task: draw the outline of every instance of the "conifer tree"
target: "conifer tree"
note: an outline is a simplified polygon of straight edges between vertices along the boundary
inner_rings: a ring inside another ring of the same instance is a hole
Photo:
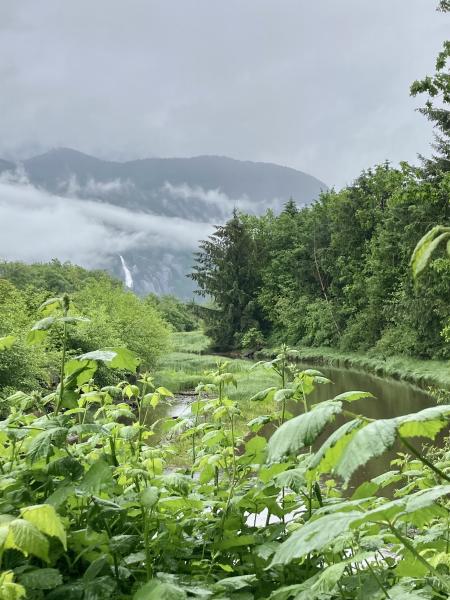
[[[436,131],[433,147],[435,151],[432,160],[424,160],[426,171],[432,175],[444,171],[450,171],[450,51],[450,41],[446,40],[443,45],[442,51],[438,54],[436,61],[436,73],[432,76],[428,76],[414,82],[411,87],[411,95],[427,94],[428,98],[423,107],[418,110],[433,123]],[[450,0],[442,0],[437,8],[442,12],[450,12]]]
[[[240,336],[250,328],[258,325],[256,315],[258,310],[255,301],[255,292],[258,286],[260,271],[257,267],[257,247],[255,241],[237,211],[235,210],[231,219],[224,226],[217,226],[215,232],[200,244],[200,251],[195,254],[196,263],[190,276],[198,285],[198,294],[212,299],[218,310],[210,312],[209,332],[217,346],[223,349],[229,349],[238,345]]]

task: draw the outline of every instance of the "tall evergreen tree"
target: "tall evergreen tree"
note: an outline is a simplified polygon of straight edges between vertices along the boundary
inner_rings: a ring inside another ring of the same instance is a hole
[[[444,171],[450,171],[450,51],[450,41],[448,40],[443,43],[443,48],[436,60],[436,73],[432,76],[428,76],[414,82],[411,87],[411,95],[427,94],[428,98],[423,107],[418,110],[434,124],[436,132],[433,146],[435,153],[432,159],[424,161],[426,170],[431,175]],[[450,0],[441,0],[438,9],[442,12],[450,12]]]
[[[259,270],[257,266],[257,244],[236,209],[231,219],[224,226],[217,226],[215,232],[200,244],[200,251],[195,254],[196,263],[190,276],[198,285],[198,294],[212,299],[217,307],[217,311],[210,311],[209,332],[217,346],[223,349],[231,349],[237,345],[240,337],[244,332],[258,324],[257,316],[258,308],[255,299],[259,281]]]

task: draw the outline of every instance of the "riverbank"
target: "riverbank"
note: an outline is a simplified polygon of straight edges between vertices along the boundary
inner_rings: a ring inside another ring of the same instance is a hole
[[[429,386],[450,390],[450,361],[428,360],[423,360],[402,356],[393,356],[387,357],[370,355],[361,353],[344,353],[329,347],[297,347],[299,354],[298,360],[310,365],[352,369],[363,371],[381,377],[391,378],[409,383],[426,390]],[[172,384],[173,391],[183,391],[194,388],[202,378],[203,373],[214,368],[219,356],[208,354],[210,339],[200,331],[173,333],[172,338],[172,352],[162,360],[161,373],[163,379]],[[275,348],[267,348],[257,352],[254,359],[269,359],[274,357],[277,352]],[[228,357],[237,360],[234,366],[246,370],[244,361],[239,359],[239,353],[234,353]]]
[[[404,381],[425,389],[431,386],[450,390],[450,361],[420,360],[403,356],[382,357],[353,353],[343,353],[330,347],[321,347],[313,348],[297,347],[299,354],[298,360],[313,365],[323,365],[342,368],[361,370],[380,377],[388,377],[398,380]],[[276,355],[276,349],[263,349],[257,353],[256,357],[261,359],[272,358]]]

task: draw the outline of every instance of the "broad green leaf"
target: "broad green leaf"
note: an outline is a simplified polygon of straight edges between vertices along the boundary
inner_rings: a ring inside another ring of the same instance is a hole
[[[407,514],[422,510],[431,505],[444,496],[450,494],[450,485],[439,485],[429,489],[421,490],[412,494],[408,495],[403,498],[399,499],[399,501],[403,506],[402,510]]]
[[[300,558],[312,552],[316,552],[326,548],[329,548],[339,535],[350,530],[350,526],[356,519],[362,517],[360,512],[351,511],[344,513],[336,513],[324,516],[319,519],[309,521],[297,530],[293,532],[287,540],[281,544],[276,552],[272,561],[271,566],[282,564],[289,564],[292,560]]]
[[[70,388],[75,387],[79,387],[85,383],[92,379],[98,367],[96,362],[93,360],[89,360],[81,361],[76,359],[72,359],[65,364],[65,386]]]
[[[229,532],[219,544],[219,548],[222,550],[227,550],[231,548],[236,548],[241,547],[254,545],[257,539],[255,535],[251,534],[240,535]]]
[[[57,569],[47,568],[36,569],[35,570],[26,572],[20,575],[19,582],[27,588],[35,590],[48,590],[53,589],[63,583],[63,579],[61,574]]]
[[[306,369],[301,372],[304,374],[311,377],[323,377],[323,373],[315,369]]]
[[[274,396],[277,389],[276,387],[270,387],[268,388],[263,390],[257,393],[250,398],[250,401],[263,401],[268,400],[268,401],[272,400]]]
[[[63,316],[65,317],[60,317],[56,319],[59,322],[70,324],[81,323],[79,322],[85,323],[90,322],[90,319],[85,317],[75,316]]]
[[[161,400],[161,397],[159,393],[155,392],[150,392],[152,393],[146,394],[143,398],[143,406],[148,406],[149,404],[152,408],[156,408],[159,404]],[[175,426],[175,422],[173,425]]]
[[[155,390],[163,397],[169,397],[173,398],[174,396],[172,392],[166,388],[164,387],[159,387]]]
[[[98,494],[102,489],[111,487],[114,483],[111,466],[106,463],[104,459],[100,458],[93,464],[85,474],[79,485],[81,490],[90,494]]]
[[[99,577],[102,571],[109,566],[108,558],[105,554],[101,554],[97,559],[92,562],[86,570],[83,575],[83,581],[84,583],[92,581]]]
[[[315,598],[325,597],[333,592],[334,589],[342,577],[348,564],[348,561],[337,563],[327,567],[321,571],[318,578],[314,581],[310,587],[301,594],[297,596],[298,600],[309,600],[314,597]]]
[[[37,434],[33,439],[28,450],[27,456],[32,464],[42,458],[47,458],[53,453],[53,446],[60,447],[66,440],[68,430],[63,427],[53,427]]]
[[[98,595],[90,596],[83,581],[78,580],[72,583],[64,584],[47,593],[46,592],[45,600],[82,600],[86,599],[97,600],[99,596]]]
[[[187,495],[190,489],[192,481],[191,478],[181,473],[174,472],[168,473],[162,476],[161,480],[167,488],[171,489],[183,495]]]
[[[134,353],[126,348],[118,347],[112,347],[108,348],[105,348],[83,354],[76,357],[77,360],[86,360],[103,361],[109,368],[126,370],[131,372],[135,372],[138,365],[139,361]]]
[[[290,388],[286,388],[284,389],[278,389],[274,396],[274,401],[278,403],[278,402],[282,402],[291,399],[295,392],[296,391]]]
[[[289,468],[289,463],[276,463],[269,465],[263,465],[260,469],[258,474],[260,479],[263,483],[267,483],[285,471]]]
[[[139,435],[139,433],[140,429],[138,425],[134,425],[130,426],[125,426],[120,429],[120,438],[130,441],[135,440]]]
[[[443,516],[447,513],[445,509],[436,504],[436,501],[450,494],[450,485],[441,485],[428,489],[422,490],[388,502],[381,503],[373,508],[361,514],[360,517],[355,519],[356,526],[366,522],[394,520],[395,517],[408,520],[414,519],[413,514],[419,517],[419,521],[423,524],[437,516]]]
[[[428,233],[423,236],[414,249],[411,259],[411,264],[413,275],[415,278],[424,270],[431,258],[431,256],[435,249],[444,241],[450,237],[450,228],[438,225],[432,228]]]
[[[31,554],[47,562],[48,562],[48,555],[49,543],[45,536],[32,523],[22,519],[15,519],[8,524],[8,534],[4,546],[5,549],[14,548],[20,551],[27,556]]]
[[[14,582],[14,573],[11,571],[4,571],[0,573],[0,600],[19,600],[26,597],[26,591],[24,587],[20,584]]]
[[[334,400],[348,402],[352,402],[367,398],[375,398],[370,392],[358,391],[348,391],[350,392],[345,392],[335,397]]]
[[[360,419],[355,419],[345,423],[332,433],[323,444],[314,456],[310,465],[310,471],[313,473],[324,473],[331,472],[335,467],[346,447],[357,432],[365,423]]]
[[[141,494],[141,503],[146,509],[150,509],[154,507],[158,500],[159,494],[159,489],[154,486],[148,486]]]
[[[334,471],[347,482],[358,468],[366,464],[370,459],[378,457],[391,447],[394,443],[396,438],[396,429],[397,423],[395,419],[379,420],[370,423],[357,431],[345,448],[337,465]]]
[[[151,580],[138,590],[133,596],[133,600],[186,600],[187,596],[186,592],[178,586],[168,583],[164,583],[157,580]]]
[[[289,488],[298,493],[302,488],[306,486],[306,476],[305,478],[306,471],[305,467],[299,467],[287,470],[281,473],[276,476],[276,481],[277,485],[281,487],[285,487]]]
[[[109,363],[116,357],[116,352],[110,349],[108,350],[97,350],[85,353],[76,357],[76,361],[101,361]]]
[[[110,538],[109,543],[109,547],[112,552],[121,554],[122,556],[131,552],[131,550],[136,548],[136,546],[139,542],[139,536],[131,534],[119,534]]]
[[[249,441],[245,443],[245,451],[243,455],[238,459],[239,464],[243,464],[248,465],[252,464],[255,465],[264,463],[266,455],[267,440],[264,437],[255,435],[257,436],[252,437]]]
[[[397,419],[398,425],[398,433],[403,437],[426,437],[432,439],[448,424],[450,417],[450,405],[441,405],[427,408],[419,412],[403,416]]]
[[[253,432],[257,433],[264,425],[268,423],[272,420],[272,416],[270,415],[260,415],[247,423],[247,427]]]
[[[67,543],[66,532],[58,514],[53,506],[48,504],[41,504],[20,509],[22,518],[31,523],[40,531],[51,537],[57,537],[61,542],[65,549],[67,549]]]
[[[412,584],[408,585],[407,583],[400,583],[396,585],[388,590],[390,600],[431,600],[435,597],[431,589],[413,589]],[[417,577],[420,576],[417,569],[419,565],[415,564],[416,570],[413,572],[413,576]]]
[[[58,486],[52,494],[46,499],[46,503],[50,504],[56,508],[60,506],[75,492],[75,488],[73,484],[64,482],[59,486]]]
[[[268,560],[275,553],[279,546],[279,543],[274,541],[270,542],[267,542],[261,545],[253,547],[253,553],[263,560]]]
[[[134,373],[136,370],[140,362],[135,353],[130,350],[126,348],[120,347],[116,347],[112,348],[108,348],[105,350],[111,350],[115,353],[115,357],[111,360],[109,364],[110,368],[117,369],[125,370]]]
[[[38,311],[45,315],[50,315],[56,312],[63,307],[63,303],[62,298],[58,297],[50,298],[42,304],[40,306]]]
[[[373,481],[366,481],[359,485],[351,496],[351,500],[356,500],[368,498],[375,495],[380,486]]]
[[[57,319],[54,317],[46,317],[36,322],[31,329],[33,331],[46,331],[50,329],[56,321]]]
[[[298,416],[284,423],[278,429],[269,440],[268,449],[268,461],[273,462],[277,461],[289,454],[296,454],[303,448],[312,444],[328,423],[332,421],[336,415],[342,411],[342,405],[340,402],[329,401],[316,405],[307,413]]]
[[[56,317],[47,317],[39,321],[34,324],[27,336],[27,342],[32,345],[41,342],[47,335],[48,331],[53,325],[56,321]]]
[[[10,335],[5,337],[0,337],[0,351],[2,351],[11,348],[13,344],[14,344],[16,340],[16,336]]]
[[[127,385],[126,385],[123,391],[123,393],[127,398],[138,397],[139,395],[139,390],[138,386],[129,384]]]
[[[215,588],[221,590],[225,590],[231,592],[243,589],[250,587],[258,581],[256,575],[251,574],[249,575],[244,575],[232,577],[225,578],[220,580],[215,584]]]

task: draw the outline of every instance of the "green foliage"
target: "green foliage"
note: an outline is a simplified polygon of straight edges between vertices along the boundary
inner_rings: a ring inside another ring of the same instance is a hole
[[[436,73],[432,76],[427,76],[420,80],[414,82],[411,87],[411,95],[426,94],[429,98],[425,101],[425,106],[419,109],[433,124],[436,130],[434,148],[437,154],[430,160],[424,162],[428,172],[433,175],[440,171],[448,171],[450,167],[450,112],[449,108],[450,102],[450,78],[449,73],[450,41],[444,41],[443,47],[436,60]],[[448,0],[441,0],[439,7],[442,12],[450,11],[450,4]]]
[[[0,263],[0,307],[0,394],[6,396],[16,389],[29,390],[50,388],[58,376],[58,364],[62,349],[62,332],[66,326],[66,350],[69,356],[85,354],[98,348],[126,348],[139,355],[145,368],[154,366],[157,359],[169,344],[169,329],[158,306],[123,289],[122,285],[103,272],[90,272],[78,267],[54,261],[48,264],[24,265],[17,263]],[[100,365],[97,375],[105,383],[114,382],[114,374]],[[54,296],[62,291],[72,291],[72,304],[66,311],[61,303],[64,296]],[[122,355],[122,361],[116,360],[112,367],[133,370],[129,362],[125,364]],[[39,308],[41,318],[36,322],[36,312]]]
[[[411,260],[411,264],[414,276],[416,277],[423,271],[430,261],[432,255],[441,243],[450,239],[450,227],[435,226],[419,241],[413,253]]]
[[[246,219],[235,211],[231,220],[224,226],[219,226],[208,240],[201,242],[199,252],[195,254],[196,264],[190,277],[198,284],[198,294],[212,298],[217,308],[208,312],[206,317],[208,326],[207,332],[212,338],[216,345],[222,349],[230,349],[240,344],[242,336],[250,329],[255,327],[262,318],[259,308],[254,298],[260,282],[258,241]]]
[[[264,346],[265,340],[264,336],[260,330],[255,327],[252,327],[242,336],[241,340],[241,344],[242,348],[247,349],[256,350],[260,349]]]
[[[258,331],[271,343],[285,342],[302,346],[332,346],[344,351],[364,351],[374,348],[382,355],[403,354],[425,358],[445,358],[449,356],[449,347],[441,333],[450,321],[448,298],[450,293],[450,260],[444,254],[449,216],[450,171],[430,180],[422,171],[404,164],[395,169],[385,164],[362,173],[354,183],[339,191],[331,190],[322,194],[313,205],[296,210],[285,210],[278,216],[268,213],[261,217],[236,216],[210,240],[205,243],[193,275],[201,291],[214,299],[219,310],[211,313],[212,324],[209,329],[216,346],[223,349],[240,346],[250,331]],[[442,228],[433,232],[431,242],[416,249],[413,260],[419,271],[431,255],[431,268],[414,283],[409,264],[417,240],[436,222],[442,223]],[[228,256],[236,258],[234,264]]]
[[[42,400],[35,394],[18,393],[11,397],[8,413],[0,425],[0,598],[148,599],[153,598],[337,599],[352,600],[371,589],[372,598],[429,598],[429,589],[445,597],[450,589],[447,573],[449,460],[443,453],[433,463],[408,441],[414,437],[433,439],[449,424],[450,406],[441,405],[390,420],[373,420],[350,413],[354,402],[375,402],[370,393],[353,390],[310,407],[309,397],[315,386],[330,383],[317,369],[299,370],[295,361],[299,352],[282,345],[274,359],[251,366],[247,361],[217,362],[197,387],[195,396],[180,417],[160,417],[159,404],[172,401],[172,392],[148,373],[139,374],[134,383],[125,379],[112,386],[98,387],[93,381],[99,367],[136,370],[136,360],[130,351],[115,347],[93,350],[71,359],[61,355],[63,379],[54,393]],[[398,439],[414,457],[413,461],[396,460],[402,467],[361,485],[351,498],[345,498],[337,479],[348,480],[354,471],[392,446]],[[44,335],[65,338],[68,329],[85,326],[76,317],[61,321],[72,308],[67,295],[43,304]],[[266,412],[243,427],[245,406],[258,407]],[[255,383],[271,382],[262,391],[245,395],[247,377]],[[382,487],[394,482],[398,488],[393,500],[381,497]],[[206,367],[212,357],[190,354],[191,358]],[[347,421],[330,432],[336,414]],[[288,410],[296,402],[301,413],[293,418]],[[318,449],[314,444],[324,432],[327,437]],[[72,408],[64,408],[69,393]],[[182,466],[177,466],[180,454],[185,458]]]
[[[171,325],[176,332],[190,332],[196,330],[200,325],[198,316],[195,313],[195,305],[183,303],[176,297],[169,295],[158,296],[154,294],[150,294],[145,298],[145,302],[154,307],[161,314],[165,321]]]

